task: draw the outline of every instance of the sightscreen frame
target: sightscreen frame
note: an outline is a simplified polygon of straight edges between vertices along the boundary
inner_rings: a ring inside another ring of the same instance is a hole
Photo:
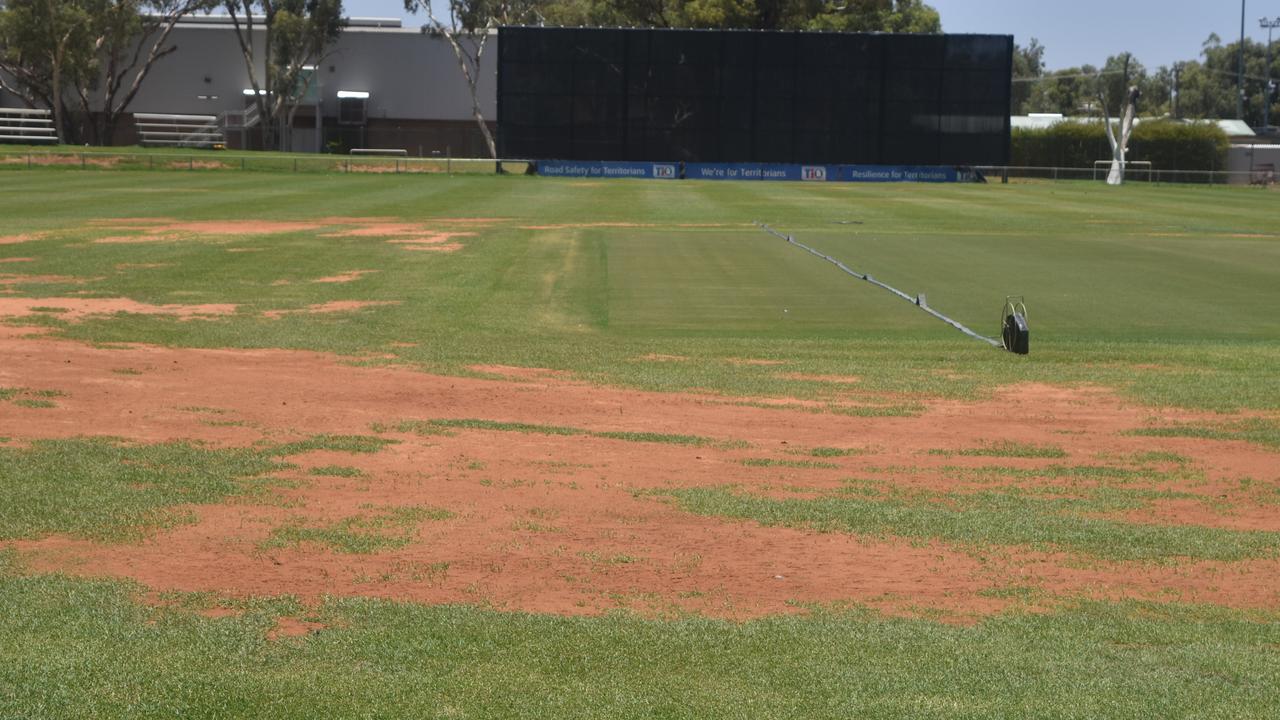
[[[834,33],[778,31],[506,27],[499,28],[497,108],[499,154],[503,157],[534,159],[689,162],[830,163],[901,165],[1007,165],[1009,156],[1013,38],[1009,35]]]

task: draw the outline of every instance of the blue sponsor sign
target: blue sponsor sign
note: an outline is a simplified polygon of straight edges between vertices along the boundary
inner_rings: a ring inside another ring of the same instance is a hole
[[[542,160],[537,163],[537,174],[554,177],[677,179],[679,175],[679,163],[588,161]]]
[[[883,166],[861,165],[840,165],[840,175],[838,180],[846,182],[932,182],[936,183],[957,182],[961,180],[960,174],[955,167],[943,166]],[[969,180],[974,178],[963,178]]]
[[[961,176],[955,167],[935,166],[818,165],[795,165],[748,163],[686,163],[684,176],[688,179],[721,180],[767,180],[821,182],[954,182],[973,179]]]
[[[823,182],[836,179],[839,166],[829,165],[798,165],[755,163],[685,163],[685,179],[728,180],[767,180],[790,181],[814,181]]]
[[[537,173],[554,177],[675,179],[679,178],[709,180],[763,180],[817,182],[964,182],[976,179],[972,170],[947,166],[824,165],[749,163],[676,163],[543,160],[538,162]]]

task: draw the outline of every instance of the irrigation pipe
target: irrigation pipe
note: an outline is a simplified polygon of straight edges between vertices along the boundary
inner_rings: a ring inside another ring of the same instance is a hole
[[[923,296],[912,296],[877,279],[868,274],[857,272],[840,261],[798,241],[792,236],[778,232],[766,224],[756,221],[757,226],[772,235],[804,250],[815,256],[833,264],[842,271],[851,276],[870,283],[890,292],[917,307],[928,314],[944,322],[963,333],[973,338],[989,344],[997,348],[1003,348],[1003,342],[998,339],[981,335],[955,320],[933,309],[924,301]]]

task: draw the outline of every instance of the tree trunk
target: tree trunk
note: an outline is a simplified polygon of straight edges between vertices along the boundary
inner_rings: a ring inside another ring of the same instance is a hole
[[[58,144],[65,144],[64,118],[61,83],[61,72],[62,46],[60,45],[55,51],[51,70],[52,102],[56,135]]]
[[[490,129],[488,127],[483,116],[482,112],[477,102],[473,107],[473,113],[481,132],[491,158],[496,160],[498,157],[495,140]]]
[[[1101,98],[1107,135],[1112,152],[1112,161],[1106,181],[1108,185],[1118,186],[1123,184],[1127,150],[1127,146],[1131,135],[1136,115],[1136,106],[1140,93],[1136,87],[1130,87],[1126,95],[1126,103],[1121,123],[1119,139],[1112,129],[1109,114],[1106,109],[1105,98]]]
[[[1125,160],[1123,147],[1113,151],[1113,157],[1106,183],[1114,186],[1123,184],[1124,177],[1123,170]]]
[[[62,106],[60,95],[61,88],[60,75],[59,70],[55,64],[52,75],[52,82],[54,97],[53,107],[55,128],[58,145],[65,144],[64,121]]]

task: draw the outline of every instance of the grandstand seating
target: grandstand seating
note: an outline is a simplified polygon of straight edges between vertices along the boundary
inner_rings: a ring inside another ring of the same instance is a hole
[[[208,148],[225,144],[223,129],[218,117],[213,115],[192,115],[153,113],[133,113],[140,145],[191,147],[199,147]]]
[[[47,110],[33,109],[0,108],[0,142],[23,143],[57,142],[57,135],[51,111]]]

